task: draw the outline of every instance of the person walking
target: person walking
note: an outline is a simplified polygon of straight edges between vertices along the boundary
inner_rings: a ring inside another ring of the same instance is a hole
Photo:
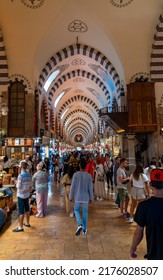
[[[104,168],[101,162],[101,160],[102,159],[98,158],[96,160],[95,174],[94,191],[94,195],[95,195],[97,200],[99,201],[103,201],[106,196],[105,187],[104,172]]]
[[[86,167],[86,171],[90,174],[92,178],[92,182],[94,182],[94,175],[95,163],[93,158],[91,154],[89,154],[89,156]]]
[[[43,164],[41,161],[37,166],[37,172],[33,175],[32,180],[32,185],[36,190],[36,196],[37,208],[37,212],[38,212],[35,217],[38,218],[43,218],[46,214],[47,205],[48,193],[48,183],[49,173],[42,170]]]
[[[138,203],[142,201],[146,198],[146,193],[148,197],[149,195],[148,182],[149,182],[148,178],[143,172],[143,167],[141,164],[137,164],[137,165],[134,171],[131,175],[130,178],[132,187],[131,188],[131,198],[130,215],[129,222],[133,224],[134,220],[133,216]]]
[[[118,191],[117,186],[118,185],[117,180],[117,171],[120,165],[120,159],[121,159],[118,155],[115,159],[114,169],[113,170],[113,174],[115,189],[115,198],[116,196],[115,204],[117,204],[120,209],[120,200]]]
[[[17,185],[16,183],[18,202],[18,211],[19,219],[18,217],[19,227],[13,229],[13,232],[20,232],[24,231],[23,226],[30,227],[30,223],[29,222],[30,218],[29,199],[30,194],[29,191],[32,185],[32,177],[27,170],[28,165],[27,162],[22,161],[21,164],[20,169],[21,167],[21,172],[18,176]],[[24,216],[26,216],[26,223],[22,223],[24,222]]]
[[[70,203],[69,199],[70,189],[71,184],[74,172],[74,169],[72,165],[71,164],[68,168],[68,170],[67,174],[64,175],[61,182],[65,187],[65,196],[66,210],[67,214],[70,210],[70,217],[74,217],[74,212],[71,208],[71,212],[70,209]]]
[[[137,257],[137,252],[136,254],[137,247],[141,242],[143,238],[144,233],[144,229],[146,229],[147,254],[143,257],[149,260],[163,260],[163,214],[162,216],[163,210],[163,169],[155,169],[151,171],[150,178],[151,182],[150,182],[153,193],[152,197],[144,201],[140,202],[137,208],[134,219],[137,224],[133,237],[132,244],[130,250],[130,255],[133,259]]]
[[[80,169],[81,170],[74,173],[71,185],[69,198],[71,202],[74,198],[74,211],[78,227],[75,233],[76,237],[80,235],[81,231],[83,231],[83,234],[87,234],[88,211],[88,203],[93,201],[93,190],[92,179],[91,175],[87,172],[85,171],[86,165],[87,163],[85,158],[80,159]],[[80,208],[82,208],[82,217],[81,219],[80,212]]]

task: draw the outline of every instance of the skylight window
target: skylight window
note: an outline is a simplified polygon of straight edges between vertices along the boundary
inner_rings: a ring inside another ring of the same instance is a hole
[[[112,79],[109,75],[105,73],[105,71],[100,70],[98,71],[105,81],[111,90],[113,92],[115,88],[115,87],[114,83]]]
[[[46,82],[44,86],[44,90],[47,92],[52,83],[60,72],[60,70],[57,70],[53,72],[49,77]]]
[[[54,105],[56,109],[58,103],[62,97],[65,93],[65,91],[63,91],[63,93],[62,91],[56,99]]]
[[[67,108],[62,115],[61,118],[62,119],[66,113],[70,108]]]

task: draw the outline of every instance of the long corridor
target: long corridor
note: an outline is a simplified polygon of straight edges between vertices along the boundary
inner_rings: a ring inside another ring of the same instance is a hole
[[[129,252],[131,242],[136,224],[129,224],[128,221],[120,216],[120,212],[114,202],[115,196],[111,191],[107,195],[107,199],[101,202],[95,201],[89,205],[89,213],[88,232],[86,236],[82,234],[76,238],[75,233],[77,226],[75,218],[69,217],[65,210],[64,189],[60,186],[54,185],[54,183],[50,183],[49,188],[48,207],[47,216],[39,219],[32,215],[30,221],[31,227],[29,228],[24,227],[24,232],[15,233],[11,232],[13,228],[17,227],[17,219],[13,219],[11,223],[0,236],[0,260],[8,260],[12,259],[17,260],[90,260],[129,260],[130,258]],[[138,248],[138,260],[142,259],[146,251],[145,238]],[[17,217],[17,211],[14,211],[13,215]]]

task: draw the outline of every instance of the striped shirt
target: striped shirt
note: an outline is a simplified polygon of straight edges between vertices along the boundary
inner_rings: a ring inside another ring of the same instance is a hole
[[[18,176],[17,185],[16,183],[17,191],[17,197],[19,197],[23,199],[24,199],[28,198],[30,194],[29,191],[29,190],[32,185],[32,176],[26,171],[22,171]]]

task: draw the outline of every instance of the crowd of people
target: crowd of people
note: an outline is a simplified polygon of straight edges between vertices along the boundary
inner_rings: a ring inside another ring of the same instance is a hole
[[[76,236],[80,235],[81,230],[85,234],[87,234],[88,210],[88,205],[94,200],[101,202],[107,199],[107,192],[115,192],[115,202],[119,208],[121,217],[127,219],[129,223],[136,222],[138,228],[134,236],[131,252],[132,257],[136,257],[136,247],[141,241],[144,228],[146,226],[144,208],[140,205],[148,205],[143,202],[154,200],[155,195],[160,198],[160,208],[161,210],[163,199],[162,192],[163,184],[163,157],[160,157],[162,161],[157,163],[153,157],[150,163],[150,166],[145,168],[142,164],[137,163],[133,171],[130,175],[127,166],[128,162],[125,158],[118,156],[113,160],[109,153],[104,156],[98,154],[95,156],[90,153],[76,153],[66,154],[62,159],[59,155],[53,156],[51,161],[52,169],[52,174],[55,183],[65,187],[65,198],[66,212],[70,214],[70,218],[75,216],[77,223],[77,229],[75,233]],[[25,231],[23,226],[30,227],[30,215],[29,200],[31,188],[33,188],[36,192],[37,211],[36,218],[42,218],[46,215],[48,192],[48,186],[50,162],[46,157],[43,163],[40,158],[33,157],[33,163],[27,155],[24,160],[20,161],[17,182],[17,189],[19,222],[19,226],[12,231],[15,232]],[[151,174],[159,170],[162,173],[158,173],[158,178],[153,179],[152,188],[150,184],[151,180]],[[162,254],[154,254],[147,252],[147,258],[150,259],[154,257],[163,258]],[[155,181],[162,180],[159,185],[160,193],[157,189]],[[82,208],[82,218],[81,216],[80,208]]]

